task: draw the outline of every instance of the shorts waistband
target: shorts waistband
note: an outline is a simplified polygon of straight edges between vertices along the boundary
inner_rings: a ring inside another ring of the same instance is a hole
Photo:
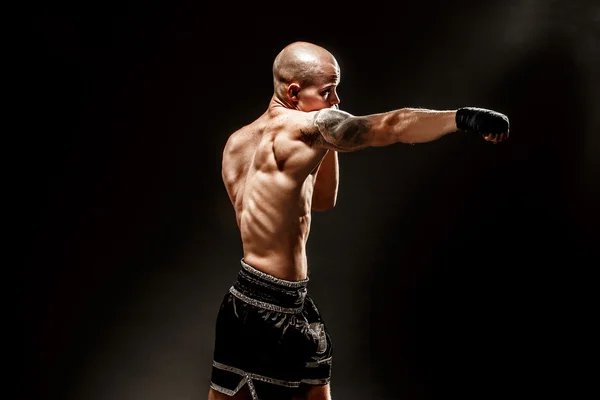
[[[284,280],[258,270],[246,263],[241,259],[241,269],[238,274],[237,280],[229,290],[232,294],[243,301],[257,307],[273,311],[287,313],[297,313],[302,310],[307,291],[308,279],[297,281]]]

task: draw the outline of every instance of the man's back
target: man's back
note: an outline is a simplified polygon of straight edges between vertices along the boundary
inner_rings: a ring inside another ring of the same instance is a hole
[[[271,103],[268,110],[254,122],[233,133],[228,140],[223,152],[222,177],[234,209],[243,244],[244,260],[258,269],[283,279],[297,280],[306,278],[307,266],[305,246],[310,231],[312,198],[318,167],[328,150],[313,148],[296,138],[305,120],[300,111],[286,109]]]

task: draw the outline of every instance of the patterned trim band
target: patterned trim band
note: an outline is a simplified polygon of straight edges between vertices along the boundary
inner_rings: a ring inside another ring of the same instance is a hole
[[[223,364],[213,360],[213,366],[216,368],[227,371],[232,372],[241,376],[247,380],[252,379],[268,383],[286,387],[294,388],[298,388],[301,382],[297,381],[287,381],[271,378],[256,374],[251,373],[247,373],[240,369]],[[242,387],[244,382],[239,384],[235,391],[236,392]]]
[[[246,382],[246,378],[243,378],[238,385],[234,390],[230,390],[228,389],[211,382],[210,387],[217,391],[227,395],[230,396],[234,396],[243,386]]]
[[[279,285],[291,288],[298,288],[305,287],[310,279],[308,278],[303,280],[295,281],[284,280],[258,270],[247,264],[246,264],[242,258],[241,262],[242,268],[247,272],[270,282]]]

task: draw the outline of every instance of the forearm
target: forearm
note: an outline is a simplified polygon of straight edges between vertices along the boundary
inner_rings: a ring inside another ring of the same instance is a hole
[[[436,140],[447,134],[457,131],[456,122],[456,111],[446,111],[412,108],[404,108],[387,113],[379,114],[373,118],[371,133],[371,146],[383,146],[395,143],[423,143]]]
[[[312,199],[312,209],[316,211],[323,211],[334,207],[336,203],[339,183],[339,170],[338,153],[330,149],[322,161],[317,173]]]

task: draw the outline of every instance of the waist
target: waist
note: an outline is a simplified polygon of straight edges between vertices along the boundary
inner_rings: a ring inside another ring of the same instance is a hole
[[[245,264],[266,274],[270,275],[283,281],[301,281],[307,278],[307,264],[306,253],[303,248],[299,249],[279,249],[279,251],[270,251],[266,254],[261,251],[257,251],[249,246],[244,245],[244,253],[242,260]]]
[[[238,274],[236,281],[230,289],[231,293],[243,301],[258,307],[278,312],[293,313],[298,312],[302,309],[307,292],[307,287],[309,279],[295,281],[280,279],[264,272],[260,271],[248,264],[242,258],[241,263],[241,268]]]

